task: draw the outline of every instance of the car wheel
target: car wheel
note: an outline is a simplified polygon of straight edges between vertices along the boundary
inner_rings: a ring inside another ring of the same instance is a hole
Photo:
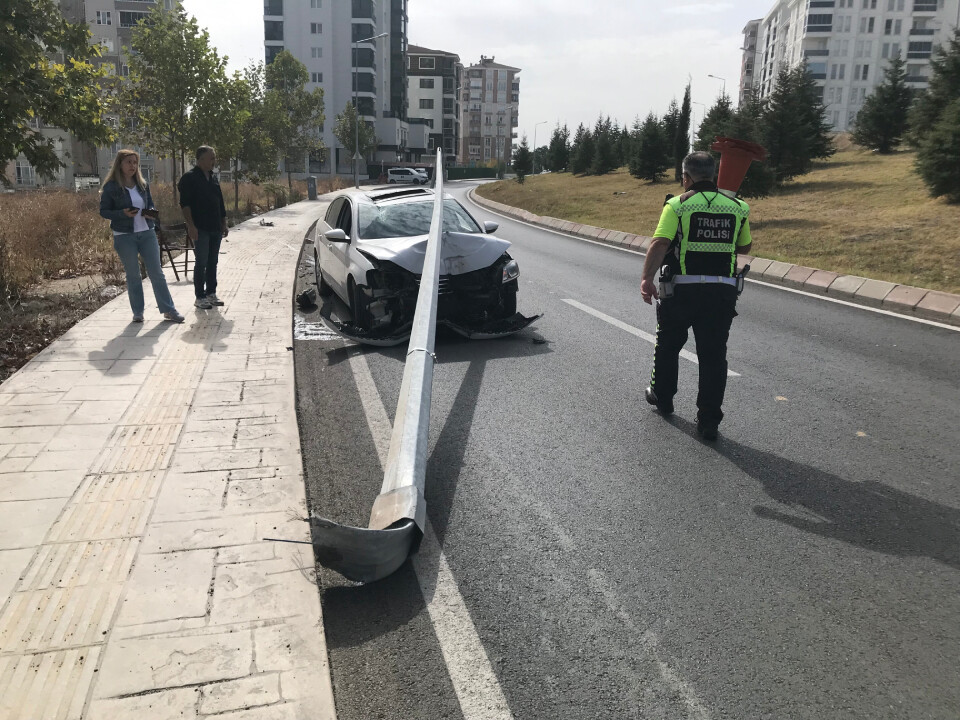
[[[332,287],[327,283],[322,274],[322,271],[318,268],[316,272],[317,278],[317,283],[318,295],[321,297],[330,297],[334,292]]]
[[[348,293],[350,300],[350,307],[354,325],[359,328],[366,330],[370,329],[371,323],[371,318],[368,310],[366,296],[359,288],[351,275],[348,281]]]

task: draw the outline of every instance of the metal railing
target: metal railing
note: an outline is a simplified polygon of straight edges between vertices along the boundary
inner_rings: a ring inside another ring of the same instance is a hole
[[[316,558],[320,563],[339,572],[351,580],[369,582],[386,577],[402,565],[409,555],[417,551],[426,528],[426,505],[424,497],[432,390],[436,321],[440,275],[443,209],[443,172],[435,172],[435,200],[417,301],[385,471],[381,490],[372,507],[368,529],[343,526],[321,518],[311,518]],[[438,148],[435,167],[443,167],[442,151]]]

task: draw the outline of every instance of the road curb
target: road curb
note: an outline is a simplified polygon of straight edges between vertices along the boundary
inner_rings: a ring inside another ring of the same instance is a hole
[[[905,316],[925,319],[960,327],[960,295],[850,275],[757,257],[741,256],[738,261],[739,267],[748,262],[751,266],[750,278],[811,293],[833,297],[857,304],[881,309]],[[576,223],[547,216],[538,216],[524,210],[483,198],[472,188],[467,192],[472,201],[481,206],[518,220],[583,239],[641,252],[645,252],[653,238]]]

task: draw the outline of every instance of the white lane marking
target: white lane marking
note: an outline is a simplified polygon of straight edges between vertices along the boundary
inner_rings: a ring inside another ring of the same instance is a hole
[[[959,332],[960,327],[946,324],[923,318],[915,317],[851,302],[819,294],[757,280],[747,277],[746,282],[805,296],[870,312]],[[490,209],[476,202],[468,191],[467,199],[476,207],[486,212],[534,229],[554,234],[565,238],[582,241],[612,249],[645,257],[645,253],[636,250],[619,247],[533,224]]]
[[[627,332],[652,344],[656,345],[656,337],[593,308],[571,299],[563,299],[564,302]],[[698,365],[699,363],[697,355],[685,350],[680,350],[680,356]],[[728,377],[740,377],[741,374],[728,369],[727,374]]]
[[[413,566],[455,691],[465,720],[514,720],[508,704],[454,578],[428,519],[420,549],[413,561]],[[350,355],[349,361],[354,374],[364,411],[382,466],[386,463],[392,429],[390,419],[374,381],[365,357],[360,350]]]
[[[864,310],[887,316],[929,325],[953,331],[960,332],[960,327],[946,324],[928,319],[909,316],[879,308],[875,308],[819,294],[812,293],[793,288],[777,285],[762,281],[748,278],[747,282],[771,288],[822,300],[833,303]]]

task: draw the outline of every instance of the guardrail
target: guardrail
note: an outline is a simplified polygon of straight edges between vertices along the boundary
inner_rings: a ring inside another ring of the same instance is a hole
[[[426,527],[426,511],[424,488],[433,379],[435,337],[441,253],[443,210],[443,173],[434,173],[435,202],[420,285],[382,487],[372,507],[368,528],[347,527],[322,518],[311,518],[315,553],[318,561],[354,581],[371,582],[391,574],[418,548]],[[438,149],[436,167],[442,167],[442,149]]]

